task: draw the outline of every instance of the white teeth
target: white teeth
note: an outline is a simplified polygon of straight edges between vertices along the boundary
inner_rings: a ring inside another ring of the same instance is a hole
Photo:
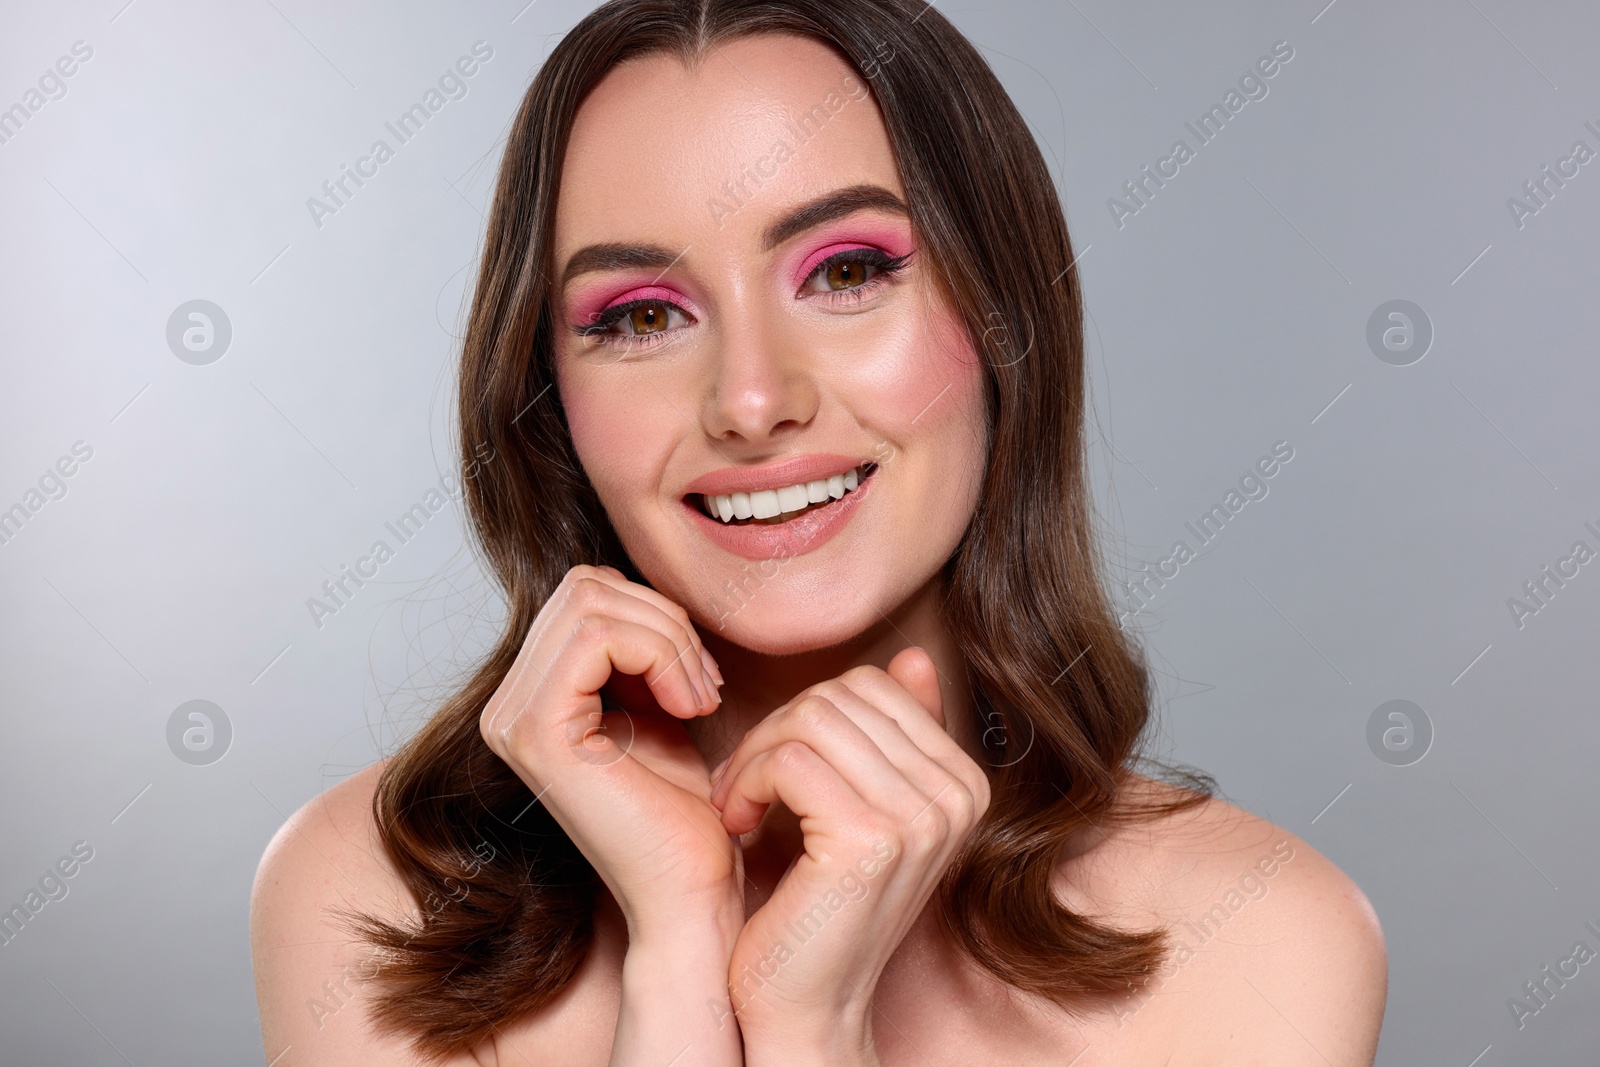
[[[754,518],[761,519],[774,517],[781,513],[777,492],[773,490],[764,490],[750,493],[750,499]]]
[[[723,495],[708,495],[704,497],[706,510],[726,523],[736,519],[765,519],[803,510],[810,505],[841,498],[858,487],[861,478],[856,468],[842,474],[776,489],[748,493],[740,492]]]
[[[777,504],[780,514],[803,509],[808,504],[808,494],[806,486],[802,484],[780,488],[777,492]]]

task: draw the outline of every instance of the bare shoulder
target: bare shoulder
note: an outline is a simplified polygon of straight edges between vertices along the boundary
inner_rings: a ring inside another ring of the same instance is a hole
[[[1209,798],[1186,810],[1088,834],[1094,840],[1064,860],[1059,871],[1063,896],[1069,904],[1125,928],[1164,928],[1172,948],[1166,961],[1142,991],[1121,1000],[1111,1015],[1113,1028],[1141,1027],[1157,1045],[1180,1033],[1187,1048],[1203,1047],[1215,1063],[1371,1067],[1387,995],[1387,956],[1378,916],[1361,889],[1338,866],[1294,834],[1221,799]],[[1177,788],[1139,776],[1129,796],[1158,800],[1178,796]]]
[[[272,1062],[290,1048],[282,1063],[354,1064],[407,1067],[421,1063],[402,1038],[380,1036],[371,1029],[365,1007],[364,974],[370,973],[366,948],[339,921],[339,912],[358,912],[393,922],[420,919],[420,908],[385,855],[372,816],[371,801],[384,764],[380,762],[330,787],[297,810],[274,835],[258,865],[251,900],[251,943],[266,1060]],[[462,1067],[484,1061],[465,1057],[454,1062]]]

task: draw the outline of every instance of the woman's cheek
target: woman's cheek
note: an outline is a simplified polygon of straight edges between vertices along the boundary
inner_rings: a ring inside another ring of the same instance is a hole
[[[895,435],[906,441],[920,440],[944,447],[964,447],[970,432],[981,440],[983,367],[954,312],[921,309],[873,346],[881,357],[863,365],[863,377],[857,382],[858,394],[876,396],[875,410],[863,413],[883,427],[894,427]],[[953,439],[949,435],[953,430],[964,431]]]
[[[977,505],[987,457],[987,412],[985,400],[985,369],[956,314],[929,315],[919,336],[919,350],[909,354],[916,366],[898,379],[898,392],[893,401],[903,439],[931,461],[928,514],[951,547],[965,530]]]
[[[633,490],[628,480],[643,472],[638,460],[641,455],[640,428],[651,425],[647,414],[634,411],[625,389],[619,389],[615,380],[603,382],[585,372],[590,368],[579,368],[560,379],[560,394],[574,448],[585,472],[609,513],[614,513],[616,500]]]

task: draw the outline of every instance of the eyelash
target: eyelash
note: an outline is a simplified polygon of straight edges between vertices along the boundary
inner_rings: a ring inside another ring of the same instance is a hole
[[[819,273],[838,263],[861,263],[875,268],[877,273],[859,285],[819,294],[834,304],[853,305],[864,299],[867,292],[876,291],[879,282],[887,282],[907,265],[913,253],[893,257],[876,248],[856,248],[842,251],[819,262],[807,276],[803,283],[809,283]],[[600,344],[614,344],[629,348],[649,347],[663,340],[667,330],[642,335],[610,332],[612,327],[637,308],[655,306],[683,311],[676,304],[658,299],[646,298],[614,305],[601,312],[594,322],[573,324],[571,328],[581,338],[591,339]]]

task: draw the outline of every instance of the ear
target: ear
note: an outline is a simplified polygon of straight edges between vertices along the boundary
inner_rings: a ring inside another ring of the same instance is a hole
[[[888,664],[887,673],[918,700],[941,727],[945,725],[938,673],[929,654],[921,647],[911,646],[897,653]]]

